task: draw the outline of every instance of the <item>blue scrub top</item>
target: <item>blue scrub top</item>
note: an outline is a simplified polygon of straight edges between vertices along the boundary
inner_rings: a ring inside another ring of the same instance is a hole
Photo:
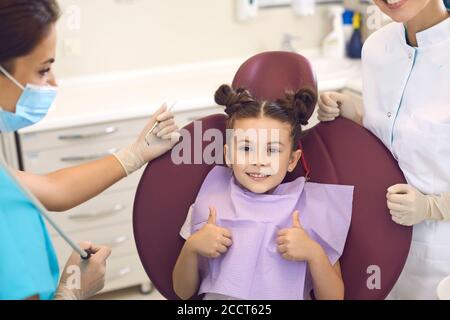
[[[0,300],[11,300],[24,299],[36,295],[45,300],[52,299],[57,287],[59,275],[58,261],[52,244],[41,214],[36,207],[24,194],[3,168],[0,168]]]

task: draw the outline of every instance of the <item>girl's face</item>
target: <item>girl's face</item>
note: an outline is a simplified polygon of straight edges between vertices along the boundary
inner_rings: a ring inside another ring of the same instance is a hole
[[[393,20],[397,22],[405,23],[411,20],[425,8],[429,5],[430,2],[437,1],[443,1],[441,0],[374,0],[375,4],[380,8],[382,12],[389,16]]]
[[[25,56],[16,58],[14,62],[12,75],[21,85],[31,84],[41,86],[51,85],[52,86],[56,86],[56,80],[52,71],[52,65],[55,61],[56,45],[57,38],[56,33],[56,27],[54,24],[50,30],[49,34],[40,42],[32,52]],[[0,98],[2,107],[10,112],[15,112],[16,104],[22,94],[22,90],[0,72]],[[7,97],[2,97],[2,93],[8,93]]]
[[[272,118],[264,116],[260,118],[237,119],[234,123],[233,134],[228,141],[224,148],[227,164],[232,170],[237,181],[245,188],[255,193],[265,193],[270,191],[279,185],[284,179],[287,173],[294,170],[301,156],[301,150],[293,151],[293,142],[291,136],[291,125]]]

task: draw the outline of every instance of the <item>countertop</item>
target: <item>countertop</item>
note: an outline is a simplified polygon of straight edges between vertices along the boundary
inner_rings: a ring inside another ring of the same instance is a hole
[[[150,116],[163,102],[171,103],[177,101],[173,112],[185,112],[215,106],[213,96],[216,89],[223,83],[231,83],[234,75],[238,68],[246,59],[234,59],[179,65],[142,70],[63,79],[59,80],[59,89],[57,99],[44,120],[33,126],[18,132],[24,134],[99,123]],[[347,59],[336,62],[315,56],[312,49],[308,54],[303,53],[311,62],[317,74],[319,91],[338,90],[346,87],[358,92],[361,92],[361,74],[360,61]]]

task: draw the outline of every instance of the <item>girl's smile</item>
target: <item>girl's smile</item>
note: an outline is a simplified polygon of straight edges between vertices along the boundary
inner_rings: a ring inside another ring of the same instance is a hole
[[[256,182],[263,181],[267,179],[270,175],[259,173],[251,173],[247,172],[246,174],[253,180]]]
[[[400,8],[410,0],[383,0],[384,4],[385,2],[386,7],[390,9],[391,10],[399,9]]]

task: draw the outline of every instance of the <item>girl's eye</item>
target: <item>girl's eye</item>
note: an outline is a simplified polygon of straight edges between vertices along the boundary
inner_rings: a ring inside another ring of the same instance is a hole
[[[248,152],[252,149],[248,146],[241,146],[239,149],[239,151]]]
[[[42,77],[47,75],[50,71],[50,68],[47,68],[47,69],[39,71],[39,73]]]
[[[278,153],[281,151],[279,149],[275,148],[269,148],[268,151],[268,153]]]

